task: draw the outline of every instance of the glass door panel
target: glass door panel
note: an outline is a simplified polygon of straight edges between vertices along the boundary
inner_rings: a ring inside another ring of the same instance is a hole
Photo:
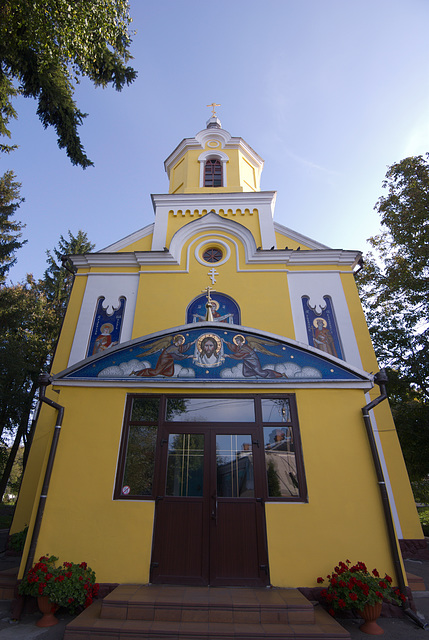
[[[204,465],[204,434],[186,434],[169,434],[168,441],[167,466],[166,473],[166,486],[165,495],[179,497],[201,497],[203,493]]]
[[[216,470],[217,492],[217,497],[254,497],[254,470],[252,448],[252,435],[224,434],[216,434]]]

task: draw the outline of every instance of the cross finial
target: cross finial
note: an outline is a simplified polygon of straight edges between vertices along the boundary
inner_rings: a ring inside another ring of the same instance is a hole
[[[206,293],[207,298],[206,309],[206,313],[205,320],[213,322],[214,320],[212,311],[213,303],[212,299],[211,299],[210,295],[212,291],[216,291],[212,288],[213,287],[207,286],[205,290],[202,291],[202,293]]]
[[[207,107],[211,107],[212,109],[212,117],[216,117],[215,107],[220,106],[222,105],[213,102],[213,103],[207,105]]]

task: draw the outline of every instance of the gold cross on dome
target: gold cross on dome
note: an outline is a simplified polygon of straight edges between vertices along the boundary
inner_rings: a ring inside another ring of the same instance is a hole
[[[212,109],[212,117],[214,117],[216,116],[215,107],[220,106],[222,105],[216,103],[212,103],[205,106],[213,108]]]

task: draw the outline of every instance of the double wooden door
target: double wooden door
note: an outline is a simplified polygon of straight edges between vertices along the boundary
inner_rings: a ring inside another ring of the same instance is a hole
[[[229,426],[211,427],[188,424],[182,427],[174,425],[163,429],[158,440],[160,467],[158,494],[156,500],[154,534],[151,569],[151,582],[222,586],[232,585],[259,586],[269,584],[263,494],[264,467],[263,446],[255,426]]]

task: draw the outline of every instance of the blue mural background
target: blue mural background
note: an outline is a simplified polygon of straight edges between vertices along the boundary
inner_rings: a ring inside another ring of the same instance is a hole
[[[311,352],[250,332],[240,332],[240,327],[222,329],[212,323],[205,322],[203,327],[188,325],[180,332],[166,333],[154,339],[142,340],[130,346],[106,352],[89,363],[65,375],[65,378],[141,379],[146,378],[176,381],[182,379],[238,381],[273,382],[283,383],[288,379],[329,380],[360,380],[364,377]]]
[[[101,297],[98,301],[87,353],[87,357],[102,352],[108,348],[119,343],[126,300],[123,296],[119,300],[119,307],[115,308],[111,314],[108,314],[107,309],[103,305],[105,298]]]
[[[343,353],[331,298],[328,296],[324,296],[325,306],[321,308],[321,312],[317,313],[314,307],[310,307],[310,298],[307,296],[303,296],[302,301],[308,339],[310,345],[338,358],[344,359]]]
[[[216,292],[211,295],[211,299],[216,303],[213,312],[214,320],[231,324],[241,324],[240,311],[239,307],[233,299],[226,295]],[[186,323],[191,323],[204,321],[206,312],[207,295],[203,294],[191,302],[187,310],[186,319]]]

